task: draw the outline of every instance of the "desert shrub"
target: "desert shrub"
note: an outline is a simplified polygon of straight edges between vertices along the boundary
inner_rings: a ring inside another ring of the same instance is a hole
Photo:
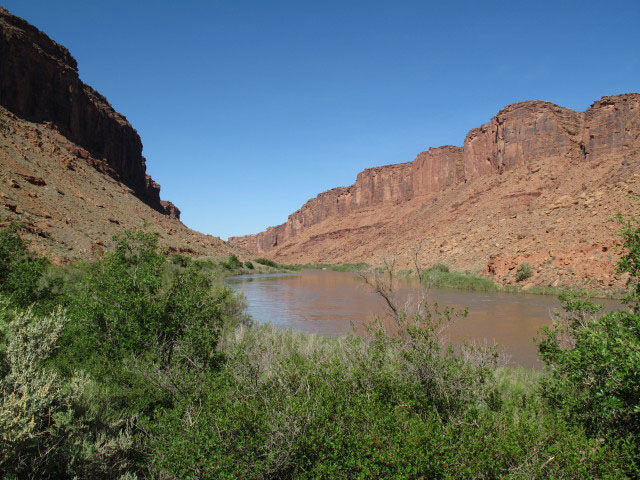
[[[41,281],[48,264],[47,260],[28,251],[26,242],[19,237],[17,224],[13,223],[0,231],[0,292],[4,293],[16,306],[25,307],[35,302],[42,302],[50,297],[50,290],[42,288]]]
[[[241,268],[243,264],[242,263],[235,254],[230,254],[226,262],[222,262],[223,267],[228,269],[231,270],[236,270]]]
[[[253,270],[255,268],[253,264],[250,260],[248,260],[244,262],[244,266],[249,269]]]
[[[153,351],[161,363],[169,363],[176,344],[188,337],[209,352],[215,350],[222,313],[218,296],[214,292],[212,281],[189,266],[165,275],[165,258],[158,248],[155,234],[126,232],[114,238],[116,249],[94,265],[85,280],[71,311],[82,321],[89,347],[101,351],[109,358],[118,358],[127,354]],[[210,353],[200,352],[206,357]]]
[[[633,217],[626,220],[621,214],[617,214],[617,219],[622,228],[619,234],[621,235],[624,254],[620,257],[617,267],[618,272],[624,274],[628,274],[627,285],[627,293],[623,300],[633,308],[635,313],[640,313],[640,219]]]
[[[172,478],[266,479],[403,478],[549,478],[633,478],[638,472],[632,460],[634,451],[627,443],[604,444],[546,409],[533,384],[525,384],[507,369],[496,375],[491,354],[482,361],[466,360],[436,346],[429,322],[422,318],[419,322],[408,321],[404,335],[392,338],[375,329],[369,339],[355,337],[325,338],[264,326],[238,329],[222,339],[221,348],[229,358],[219,376],[210,379],[204,395],[185,400],[173,409],[164,409],[146,428],[156,476]]]
[[[429,271],[440,272],[449,272],[450,270],[448,266],[444,264],[440,263],[433,265],[429,270]]]
[[[278,268],[278,264],[275,262],[271,260],[263,258],[257,258],[253,260],[253,262],[268,266],[275,268]]]
[[[550,368],[550,375],[542,381],[543,394],[553,407],[564,412],[567,417],[584,425],[593,435],[614,432],[640,434],[640,381],[636,371],[640,363],[640,317],[628,311],[619,311],[599,316],[592,316],[595,310],[594,305],[586,301],[579,307],[573,299],[574,308],[569,316],[555,322],[554,327],[546,330],[546,336],[540,343],[541,357]]]
[[[530,278],[533,274],[532,269],[530,264],[525,262],[520,265],[517,270],[515,274],[515,278],[517,282],[520,282]]]
[[[99,425],[85,414],[87,408],[85,395],[91,382],[87,375],[75,374],[68,378],[61,376],[48,364],[60,347],[59,339],[68,320],[61,310],[44,316],[36,316],[31,310],[16,312],[10,309],[6,300],[0,297],[0,397],[0,471],[4,478],[117,478],[128,471],[134,471],[133,440],[125,429],[114,429]]]
[[[187,257],[183,255],[178,254],[174,254],[169,257],[169,262],[180,267],[185,268],[190,264],[191,260]]]

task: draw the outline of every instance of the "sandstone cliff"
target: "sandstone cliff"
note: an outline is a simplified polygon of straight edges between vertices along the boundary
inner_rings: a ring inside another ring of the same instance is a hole
[[[0,7],[0,105],[20,117],[33,122],[49,122],[73,143],[85,150],[97,161],[95,165],[130,187],[137,196],[153,208],[163,213],[176,215],[179,211],[168,204],[162,205],[159,194],[160,188],[146,173],[145,159],[142,155],[142,143],[137,133],[124,116],[115,111],[103,96],[79,79],[76,61],[66,49],[49,38],[46,34]]]
[[[549,269],[556,268],[557,276],[541,269],[534,281],[556,283],[564,271],[576,272],[579,254],[575,252],[587,244],[597,245],[594,249],[607,251],[615,242],[615,227],[608,219],[616,211],[632,211],[635,207],[628,193],[635,192],[640,170],[640,93],[603,97],[584,112],[578,112],[543,101],[528,101],[508,106],[487,123],[468,132],[462,148],[450,146],[428,149],[411,162],[368,169],[359,174],[354,185],[330,190],[309,201],[283,224],[258,234],[231,238],[231,243],[282,262],[327,263],[364,261],[373,262],[383,253],[404,256],[412,243],[434,244],[424,254],[426,262],[444,261],[461,269],[482,270],[507,283],[512,280],[513,262],[543,253]],[[602,284],[616,283],[613,267],[614,258],[608,258],[591,273],[587,271],[562,279],[561,283],[582,284],[605,272],[598,281]],[[532,244],[532,233],[541,229],[543,234]],[[575,253],[575,261],[566,261],[570,251]],[[562,265],[554,265],[559,255],[563,258]],[[549,250],[564,253],[549,256]]]

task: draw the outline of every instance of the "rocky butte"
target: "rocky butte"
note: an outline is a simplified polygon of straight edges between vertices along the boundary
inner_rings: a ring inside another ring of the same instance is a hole
[[[0,220],[19,220],[23,226],[24,234],[31,237],[34,247],[61,259],[89,256],[109,245],[111,236],[126,228],[139,228],[146,223],[160,234],[161,243],[174,251],[203,254],[228,254],[229,247],[219,239],[190,230],[179,221],[180,210],[170,202],[160,200],[160,186],[148,175],[140,137],[124,116],[114,110],[103,96],[80,80],[76,61],[68,50],[25,21],[0,8],[0,203]]]
[[[543,101],[527,101],[507,106],[487,123],[469,131],[462,147],[446,146],[427,149],[410,162],[367,169],[358,174],[354,185],[329,190],[308,201],[283,224],[254,235],[230,238],[230,243],[274,260],[287,263],[348,263],[361,261],[375,263],[384,255],[395,256],[405,267],[411,264],[409,252],[420,244],[421,261],[426,265],[443,262],[459,270],[480,271],[501,283],[512,283],[518,264],[528,261],[534,268],[534,275],[527,285],[573,285],[607,289],[621,284],[614,271],[617,226],[610,219],[617,212],[630,213],[638,209],[631,195],[640,192],[640,93],[602,97],[584,112],[578,112]]]

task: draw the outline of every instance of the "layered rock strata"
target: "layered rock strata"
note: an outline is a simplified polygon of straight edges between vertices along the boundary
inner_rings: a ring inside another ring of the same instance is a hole
[[[640,151],[640,93],[603,97],[584,112],[578,112],[543,101],[527,101],[507,106],[487,123],[470,131],[465,138],[463,147],[448,146],[433,148],[421,153],[412,162],[366,169],[358,175],[354,185],[329,190],[308,201],[283,224],[254,235],[229,238],[230,242],[257,253],[266,253],[294,238],[303,230],[328,219],[384,204],[406,202],[417,197],[426,196],[485,175],[500,175],[515,167],[543,161],[562,162],[578,162],[575,168],[580,168],[580,162],[594,161],[606,157],[627,157],[635,155]]]

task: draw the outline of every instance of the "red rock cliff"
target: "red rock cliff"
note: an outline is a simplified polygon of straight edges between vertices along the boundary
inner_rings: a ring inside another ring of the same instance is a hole
[[[20,117],[37,122],[50,122],[68,139],[87,150],[93,156],[104,160],[109,168],[104,169],[135,191],[137,196],[156,210],[175,216],[180,212],[172,206],[162,204],[159,195],[160,186],[146,174],[145,159],[142,155],[142,143],[137,133],[124,116],[115,111],[103,96],[79,79],[76,61],[66,49],[49,38],[46,34],[0,7],[0,104]]]
[[[584,112],[578,112],[543,101],[526,101],[505,107],[489,122],[470,131],[465,138],[463,147],[448,146],[430,149],[421,153],[411,162],[368,169],[358,174],[355,185],[329,190],[308,201],[297,211],[290,215],[287,222],[258,234],[231,238],[229,242],[257,253],[266,253],[293,238],[309,226],[359,210],[369,209],[385,203],[402,203],[419,196],[426,196],[481,176],[502,174],[515,167],[535,164],[540,161],[563,162],[583,162],[614,157],[626,157],[640,153],[640,94],[626,94],[617,96],[603,97]]]

